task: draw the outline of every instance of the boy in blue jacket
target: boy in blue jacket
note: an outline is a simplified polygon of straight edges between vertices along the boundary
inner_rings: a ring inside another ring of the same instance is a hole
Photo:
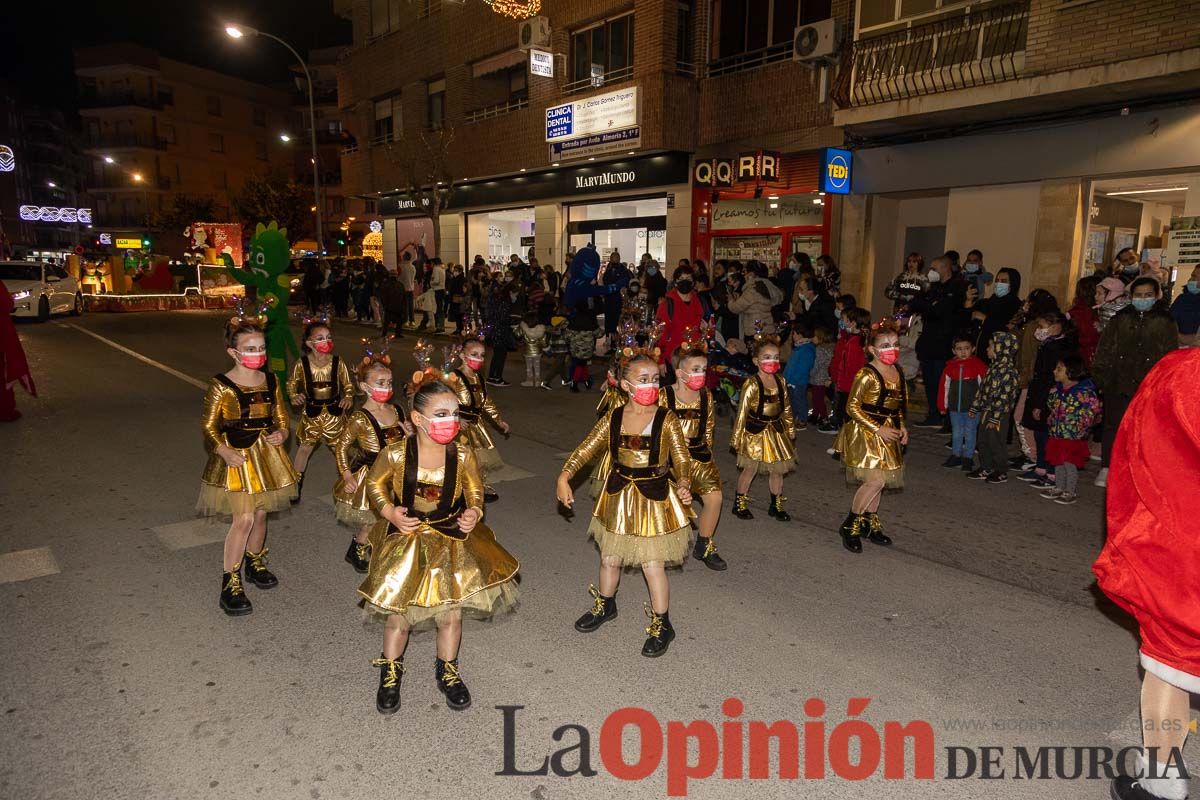
[[[782,374],[788,387],[793,417],[797,430],[807,429],[808,407],[808,388],[810,372],[816,359],[816,347],[813,341],[814,331],[812,323],[801,319],[792,326],[792,350]]]

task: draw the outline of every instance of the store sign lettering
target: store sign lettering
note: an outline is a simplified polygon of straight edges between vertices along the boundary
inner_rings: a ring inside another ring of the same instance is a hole
[[[713,206],[712,217],[713,230],[765,227],[815,226],[823,224],[823,207],[812,202],[814,195],[798,195],[795,200],[768,201],[762,200],[722,200]]]
[[[853,155],[851,151],[835,148],[825,148],[822,152],[821,160],[820,183],[821,191],[832,194],[849,194],[852,180],[852,173]]]
[[[758,150],[741,154],[735,159],[716,158],[697,162],[693,169],[693,184],[700,186],[730,187],[735,182],[749,181],[771,183],[779,180],[781,156],[778,152]]]
[[[588,176],[576,176],[575,183],[575,189],[585,189],[636,182],[636,172],[631,170],[623,172],[605,172],[598,175]]]

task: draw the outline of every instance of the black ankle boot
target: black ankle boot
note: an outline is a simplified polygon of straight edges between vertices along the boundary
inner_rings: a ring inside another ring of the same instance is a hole
[[[243,589],[241,579],[241,563],[230,572],[223,573],[219,605],[227,615],[236,616],[250,614],[252,610],[252,604],[246,596]]]
[[[258,553],[246,552],[244,561],[245,579],[260,589],[270,589],[278,585],[278,578],[266,568],[266,557],[269,549],[265,548]]]
[[[861,530],[863,519],[860,515],[851,512],[841,526],[840,531],[844,547],[851,552],[856,553],[862,553]]]
[[[399,710],[401,704],[400,691],[400,685],[404,671],[403,658],[397,659],[388,659],[381,654],[380,658],[372,660],[371,665],[380,669],[380,679],[376,699],[377,710],[381,713],[386,714],[394,713]]]
[[[882,524],[876,512],[868,512],[865,516],[867,526],[866,538],[873,543],[880,545],[888,545],[892,544],[891,538],[885,535]]]
[[[708,568],[718,571],[723,571],[727,569],[727,564],[722,557],[718,554],[715,544],[714,537],[698,537],[695,543],[693,553],[693,557],[705,564]]]
[[[448,707],[453,710],[466,710],[471,704],[471,698],[469,690],[462,681],[458,668],[458,660],[444,661],[436,658],[435,675],[438,687],[445,697]]]
[[[771,502],[769,512],[770,516],[774,517],[777,521],[791,521],[790,515],[784,510],[782,505],[785,499],[782,495],[771,494]]]
[[[493,503],[499,500],[499,496],[491,486],[486,486],[485,484],[484,497],[485,503]]]
[[[750,520],[755,518],[749,508],[748,501],[748,495],[736,492],[732,512],[735,517],[745,520]]]
[[[304,476],[305,474],[302,470],[297,473],[298,476],[296,484],[296,490],[297,492],[295,497],[290,500],[291,504],[296,504],[300,502],[304,481]]]
[[[655,658],[664,654],[675,637],[675,632],[670,622],[668,612],[659,615],[647,605],[645,609],[651,623],[645,628],[648,637],[642,648],[641,654],[646,657]]]
[[[352,539],[345,556],[345,561],[351,565],[357,573],[366,573],[368,569],[370,553],[371,548],[369,544],[359,544],[356,540]]]
[[[594,585],[589,585],[589,592],[593,598],[593,608],[576,620],[574,626],[577,631],[587,633],[593,632],[606,622],[617,617],[617,609],[614,596],[610,597],[601,596]]]

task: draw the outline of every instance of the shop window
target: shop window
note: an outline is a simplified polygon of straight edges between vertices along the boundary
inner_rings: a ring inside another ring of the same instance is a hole
[[[401,122],[401,99],[398,95],[375,101],[375,113],[372,144],[384,144],[394,141],[400,134],[402,129]]]
[[[370,16],[370,37],[375,38],[396,30],[400,27],[401,0],[370,0],[369,8]]]
[[[221,116],[222,114],[220,97],[212,95],[208,95],[206,98],[206,109],[208,114],[214,116]]]
[[[441,129],[445,121],[445,78],[427,82],[427,128],[435,130]]]
[[[252,107],[252,125],[259,127],[266,127],[266,113],[263,107],[256,105]]]
[[[466,215],[466,247],[471,256],[480,255],[490,262],[497,264],[506,264],[513,253],[519,255],[523,260],[527,260],[534,241],[535,213],[533,206],[521,208],[500,210]]]
[[[210,151],[218,153],[224,153],[224,142],[223,135],[216,133],[209,133],[208,138]]]
[[[633,14],[628,14],[572,34],[572,82],[585,82],[591,80],[593,64],[606,76],[615,79],[627,77],[633,65],[633,47],[634,19]]]
[[[265,142],[255,142],[255,151],[256,159],[263,161],[268,161],[268,149]]]

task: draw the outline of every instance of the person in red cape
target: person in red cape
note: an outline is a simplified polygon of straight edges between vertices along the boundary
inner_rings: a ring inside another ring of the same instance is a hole
[[[15,421],[21,416],[16,407],[15,394],[12,387],[19,382],[31,396],[36,397],[36,391],[23,348],[19,339],[12,316],[14,305],[11,295],[4,283],[0,280],[0,421]]]
[[[1200,349],[1170,352],[1155,365],[1140,385],[1119,428],[1113,450],[1107,492],[1108,539],[1093,567],[1101,590],[1137,620],[1141,636],[1140,662],[1145,672],[1141,693],[1143,752],[1138,759],[1138,777],[1120,776],[1113,781],[1112,796],[1118,800],[1184,799],[1188,793],[1188,780],[1181,753],[1189,730],[1189,694],[1200,694],[1200,528],[1195,519],[1200,506],[1200,416],[1195,401],[1200,392]]]

